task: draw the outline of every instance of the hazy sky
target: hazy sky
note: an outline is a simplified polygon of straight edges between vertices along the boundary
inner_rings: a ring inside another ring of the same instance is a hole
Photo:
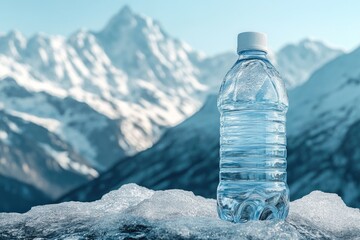
[[[290,42],[296,42],[306,37],[323,40],[331,46],[339,47],[346,50],[350,50],[360,45],[360,1],[352,0],[337,1],[333,0],[303,0],[299,1],[273,0],[259,0],[255,1],[243,0],[130,0],[53,0],[49,1],[41,0],[1,0],[0,5],[0,32],[5,33],[12,29],[16,29],[28,36],[40,31],[50,34],[68,35],[80,28],[95,30],[101,29],[106,23],[123,5],[128,4],[133,10],[158,20],[169,34],[187,42],[194,48],[203,51],[208,54],[214,54],[235,49],[237,33],[243,31],[262,31],[268,34],[270,47],[275,50]]]

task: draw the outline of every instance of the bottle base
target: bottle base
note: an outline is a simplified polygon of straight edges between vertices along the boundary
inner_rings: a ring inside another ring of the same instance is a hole
[[[241,193],[233,194],[230,192],[222,193],[218,193],[217,209],[219,217],[224,220],[236,223],[244,223],[251,220],[283,220],[287,217],[289,209],[289,204],[288,191],[287,189],[283,191],[279,192],[265,193],[264,191],[256,189],[250,192],[248,191]]]

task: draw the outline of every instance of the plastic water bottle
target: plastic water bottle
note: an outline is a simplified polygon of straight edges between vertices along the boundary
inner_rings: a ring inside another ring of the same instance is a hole
[[[286,168],[287,164],[286,159],[287,154],[286,145],[286,114],[288,107],[288,99],[284,83],[276,70],[267,57],[267,40],[265,34],[254,32],[243,32],[238,35],[238,51],[239,58],[226,75],[221,86],[218,98],[218,108],[220,112],[220,181],[217,191],[217,198],[218,214],[221,219],[237,223],[252,220],[286,219],[289,208],[289,191],[286,181],[287,177]]]

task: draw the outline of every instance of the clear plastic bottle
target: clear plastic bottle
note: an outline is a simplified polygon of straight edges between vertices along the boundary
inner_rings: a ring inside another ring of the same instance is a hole
[[[251,220],[285,219],[289,210],[289,191],[286,181],[287,176],[286,169],[287,164],[286,159],[287,154],[286,145],[286,114],[288,107],[288,100],[285,86],[277,71],[267,58],[267,50],[266,35],[254,32],[245,32],[238,35],[238,49],[239,59],[225,76],[221,86],[218,98],[218,108],[220,112],[220,181],[217,191],[217,199],[218,213],[221,219],[233,222],[245,222]]]

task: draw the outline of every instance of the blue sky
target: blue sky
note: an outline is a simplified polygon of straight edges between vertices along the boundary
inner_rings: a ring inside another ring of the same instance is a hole
[[[80,28],[99,30],[104,26],[111,16],[118,12],[121,7],[127,4],[135,11],[157,19],[169,34],[187,42],[196,49],[201,50],[208,54],[214,54],[235,49],[237,33],[243,31],[262,31],[268,34],[270,47],[275,50],[290,42],[296,42],[306,37],[322,40],[331,46],[338,47],[349,51],[360,45],[360,1],[352,0],[342,1],[328,0],[330,1],[320,0],[315,1],[305,0],[300,1],[270,0],[245,1],[241,0],[183,0],[179,1],[161,0],[71,0],[53,0],[49,1],[39,0],[2,0],[0,4],[0,32],[5,33],[12,29],[16,29],[29,36],[37,32],[52,34],[68,35]]]

